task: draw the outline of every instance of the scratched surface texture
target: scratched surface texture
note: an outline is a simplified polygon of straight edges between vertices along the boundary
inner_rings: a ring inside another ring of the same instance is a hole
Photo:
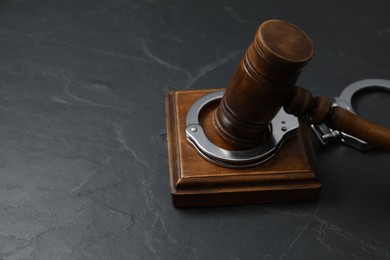
[[[262,21],[272,18],[285,19],[298,25],[310,35],[316,47],[316,55],[304,72],[299,82],[317,95],[337,96],[346,85],[362,78],[390,78],[390,3],[386,1],[299,1],[124,1],[80,0],[12,1],[2,0],[0,7],[0,259],[390,259],[390,155],[378,151],[365,154],[336,144],[325,147],[316,146],[323,187],[321,199],[313,203],[275,204],[177,210],[172,207],[169,189],[164,103],[164,95],[172,90],[217,88],[225,87],[241,57],[251,41],[257,27]],[[382,92],[372,92],[355,100],[358,111],[390,127],[390,94]]]

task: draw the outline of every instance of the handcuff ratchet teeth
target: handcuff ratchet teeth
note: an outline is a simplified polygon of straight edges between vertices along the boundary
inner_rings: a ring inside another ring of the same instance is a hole
[[[363,90],[383,90],[390,91],[390,80],[378,79],[365,79],[353,83],[349,85],[341,92],[340,96],[335,98],[332,106],[338,106],[343,108],[351,112],[356,114],[352,106],[352,99],[355,94]],[[311,127],[315,135],[321,144],[325,145],[329,143],[329,142],[340,141],[360,151],[367,151],[372,149],[375,147],[360,139],[346,133],[337,130],[333,130],[325,124],[321,124],[317,125],[312,124]]]

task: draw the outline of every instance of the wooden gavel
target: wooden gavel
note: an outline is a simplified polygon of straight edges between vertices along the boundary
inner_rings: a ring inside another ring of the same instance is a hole
[[[390,130],[380,125],[368,121],[340,107],[333,107],[328,98],[322,96],[313,98],[312,94],[304,88],[295,86],[297,80],[303,67],[308,63],[313,56],[314,52],[313,44],[305,32],[296,26],[281,20],[269,20],[260,25],[255,36],[253,43],[249,46],[229,84],[214,117],[215,130],[221,138],[238,149],[244,149],[253,147],[264,141],[268,134],[269,124],[282,106],[287,113],[297,116],[307,116],[313,124],[325,123],[331,128],[354,136],[378,147],[390,152]]]

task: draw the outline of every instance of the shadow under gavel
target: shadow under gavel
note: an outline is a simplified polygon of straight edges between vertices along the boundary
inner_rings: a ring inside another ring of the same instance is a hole
[[[322,96],[313,98],[312,94],[304,88],[295,86],[302,69],[310,60],[314,53],[313,45],[306,33],[296,26],[281,20],[269,20],[260,25],[253,42],[249,47],[242,59],[226,90],[219,106],[214,116],[214,128],[219,136],[232,146],[238,149],[244,149],[251,148],[262,143],[269,134],[269,123],[283,106],[285,111],[298,117],[306,116],[312,124],[325,123],[334,130],[338,130],[356,137],[378,147],[390,152],[390,129],[362,118],[340,107],[333,107],[328,98]]]

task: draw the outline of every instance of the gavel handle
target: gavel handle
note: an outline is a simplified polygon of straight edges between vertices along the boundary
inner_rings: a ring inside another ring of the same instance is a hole
[[[331,116],[326,123],[330,128],[335,129],[351,135],[367,142],[390,153],[390,129],[378,124],[369,121],[340,107],[333,107],[332,109]]]
[[[356,137],[388,152],[390,152],[390,129],[378,124],[369,121],[340,107],[332,107],[332,105],[328,98],[322,96],[313,98],[311,92],[301,87],[295,87],[289,100],[284,106],[285,111],[296,116],[308,116],[310,120],[313,124],[320,124],[325,123],[334,130],[338,130]]]

